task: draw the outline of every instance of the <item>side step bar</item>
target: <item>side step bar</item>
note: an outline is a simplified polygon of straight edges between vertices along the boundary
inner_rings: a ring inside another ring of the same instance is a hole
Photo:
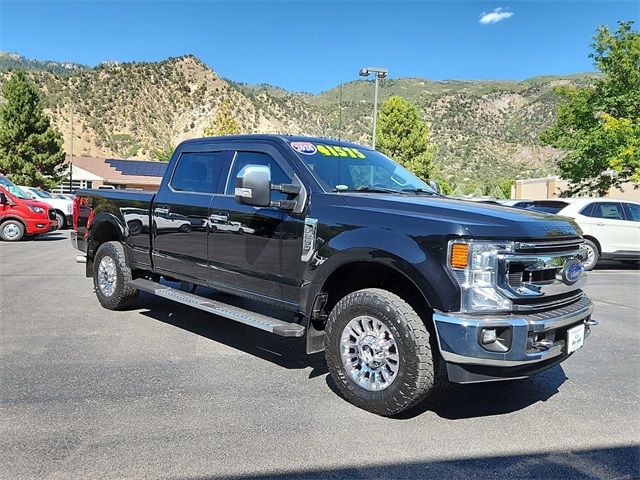
[[[148,280],[140,278],[130,281],[129,285],[139,290],[143,291],[189,306],[256,328],[284,337],[300,337],[304,335],[306,329],[301,325],[283,321],[247,310],[203,297]]]

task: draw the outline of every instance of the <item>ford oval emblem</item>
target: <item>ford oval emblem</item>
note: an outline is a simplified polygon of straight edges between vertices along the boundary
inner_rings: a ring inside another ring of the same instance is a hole
[[[580,278],[584,270],[583,264],[579,261],[575,259],[571,259],[566,262],[565,265],[561,271],[561,280],[566,284],[570,285],[576,283]]]

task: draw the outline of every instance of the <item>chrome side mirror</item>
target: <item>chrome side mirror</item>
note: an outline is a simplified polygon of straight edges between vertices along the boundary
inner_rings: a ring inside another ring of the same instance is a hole
[[[267,207],[271,206],[271,171],[269,166],[263,165],[246,165],[238,174],[236,178],[235,199],[238,203],[248,205],[259,207]]]
[[[433,190],[439,194],[443,193],[441,188],[437,182],[433,180],[429,180],[428,183],[428,184]]]

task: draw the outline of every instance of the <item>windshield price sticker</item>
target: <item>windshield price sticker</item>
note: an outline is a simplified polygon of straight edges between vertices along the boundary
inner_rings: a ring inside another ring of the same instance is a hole
[[[310,142],[298,141],[290,143],[291,148],[296,152],[305,155],[314,155],[318,152],[324,156],[335,157],[346,157],[364,159],[367,157],[357,148],[332,145],[314,144]]]
[[[355,148],[349,147],[344,147],[328,145],[316,145],[317,150],[323,155],[327,156],[340,157],[345,157],[358,158],[362,159],[366,158],[364,154]]]
[[[291,142],[290,145],[292,149],[297,152],[306,155],[314,155],[317,151],[316,146],[309,142]]]

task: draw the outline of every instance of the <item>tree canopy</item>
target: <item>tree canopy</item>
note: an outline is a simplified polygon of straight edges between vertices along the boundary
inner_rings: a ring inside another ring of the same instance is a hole
[[[561,87],[556,90],[562,99],[557,108],[557,123],[542,133],[541,140],[545,143],[568,151],[567,155],[558,163],[562,176],[570,180],[570,193],[592,193],[603,195],[612,187],[628,181],[640,183],[640,33],[632,29],[633,22],[620,22],[614,33],[605,26],[599,27],[592,46],[594,52],[590,55],[602,75],[586,87]]]
[[[216,112],[213,121],[205,129],[203,133],[204,136],[212,136],[231,135],[240,133],[240,125],[237,119],[234,115],[230,103],[226,100],[224,100]]]
[[[425,180],[429,179],[433,169],[432,161],[437,151],[437,145],[429,143],[430,135],[428,125],[421,119],[417,110],[409,101],[399,96],[393,96],[384,102],[379,113],[376,140],[377,149],[399,163],[419,177]]]
[[[21,184],[49,189],[57,185],[62,178],[62,168],[65,158],[62,135],[51,123],[49,119],[44,113],[38,90],[22,71],[17,71],[2,87],[2,95],[5,101],[0,107],[0,172],[7,174],[12,181]]]

